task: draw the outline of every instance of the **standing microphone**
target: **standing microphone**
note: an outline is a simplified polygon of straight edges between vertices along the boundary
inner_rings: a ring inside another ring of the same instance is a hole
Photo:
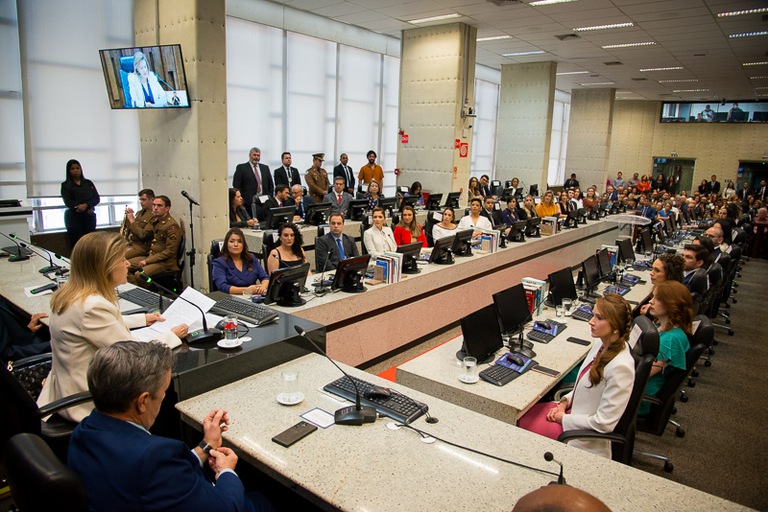
[[[202,314],[202,321],[203,329],[189,332],[185,340],[188,343],[193,343],[216,342],[222,338],[222,333],[219,329],[213,328],[209,329],[206,322],[205,314],[199,306],[188,300],[180,295],[152,280],[150,276],[140,272],[139,277],[148,284],[152,283],[162,290],[194,306]],[[162,296],[161,298],[161,305],[162,303]]]
[[[544,458],[548,463],[553,461],[560,466],[560,470],[558,478],[556,482],[552,481],[549,485],[557,484],[560,485],[565,485],[566,481],[563,475],[563,464],[560,462],[554,459],[554,455],[548,451],[544,453]]]
[[[186,191],[182,190],[181,192],[182,196],[183,196],[187,199],[193,204],[200,206],[200,203],[191,196]]]
[[[361,406],[360,393],[356,382],[307,335],[305,331],[298,325],[294,325],[295,330],[299,335],[307,340],[335,366],[342,374],[348,378],[353,385],[355,390],[355,405],[344,407],[335,411],[334,418],[335,424],[342,425],[352,425],[359,426],[365,423],[373,423],[376,419],[377,415],[376,411],[373,407]]]
[[[3,250],[11,255],[8,261],[12,262],[19,261],[29,260],[30,258],[29,254],[23,252],[21,247],[18,241],[4,233],[0,232],[0,236],[1,235],[10,240],[16,245],[17,250],[16,254],[7,249],[12,249],[12,247],[4,248]],[[30,250],[26,252],[31,252]]]
[[[10,237],[16,241],[18,241],[20,246],[29,250],[40,256],[45,257],[49,262],[49,266],[41,268],[39,272],[44,274],[52,271],[61,269],[61,267],[53,262],[51,255],[47,252],[41,253],[34,249],[32,243],[21,239],[14,233],[10,233]]]

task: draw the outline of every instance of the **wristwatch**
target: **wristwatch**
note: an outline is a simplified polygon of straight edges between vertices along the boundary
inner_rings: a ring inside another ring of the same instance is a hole
[[[202,440],[198,445],[199,448],[203,451],[205,455],[209,455],[210,451],[214,448],[212,446],[205,442],[205,440]]]

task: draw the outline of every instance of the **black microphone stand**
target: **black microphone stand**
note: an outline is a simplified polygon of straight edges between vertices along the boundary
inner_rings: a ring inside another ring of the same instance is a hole
[[[188,200],[189,204],[189,220],[190,238],[191,246],[189,250],[185,253],[189,257],[190,275],[190,286],[194,289],[194,268],[196,260],[196,252],[194,238],[193,209],[193,202],[191,198],[186,195],[183,196]]]

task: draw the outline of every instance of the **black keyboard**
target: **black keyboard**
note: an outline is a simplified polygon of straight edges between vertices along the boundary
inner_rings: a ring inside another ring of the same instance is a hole
[[[541,343],[549,343],[556,337],[552,335],[544,332],[535,330],[531,330],[526,336],[529,340]]]
[[[225,298],[216,302],[209,312],[222,316],[233,315],[239,319],[257,325],[264,325],[278,318],[278,312],[268,307],[239,299],[233,298]]]
[[[500,365],[493,365],[479,372],[480,378],[498,386],[503,386],[520,376],[520,373],[510,368]]]
[[[576,319],[582,321],[589,322],[594,316],[589,308],[585,307],[579,307],[574,310],[571,316]]]
[[[358,378],[352,377],[357,385],[360,395],[361,405],[373,407],[380,415],[388,417],[396,421],[408,424],[427,412],[429,407],[391,389],[391,396],[384,398],[375,398],[367,399],[362,395],[374,386],[370,383]],[[324,390],[351,401],[355,403],[355,387],[348,378],[344,376],[324,386]]]
[[[158,307],[159,303],[159,295],[155,293],[142,288],[133,288],[123,292],[119,292],[118,296],[121,298],[147,309],[154,309]],[[165,297],[163,297],[163,311],[171,305],[172,301]]]

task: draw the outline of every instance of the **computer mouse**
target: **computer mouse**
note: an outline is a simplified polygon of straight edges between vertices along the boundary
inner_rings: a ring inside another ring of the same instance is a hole
[[[506,356],[509,362],[514,364],[518,366],[523,366],[525,365],[525,361],[519,356],[514,354],[510,354]]]
[[[548,330],[552,328],[551,322],[547,321],[536,321],[534,325],[543,329]]]
[[[367,399],[383,399],[391,397],[391,391],[387,388],[382,387],[378,386],[372,386],[371,388],[364,392],[363,396]]]

